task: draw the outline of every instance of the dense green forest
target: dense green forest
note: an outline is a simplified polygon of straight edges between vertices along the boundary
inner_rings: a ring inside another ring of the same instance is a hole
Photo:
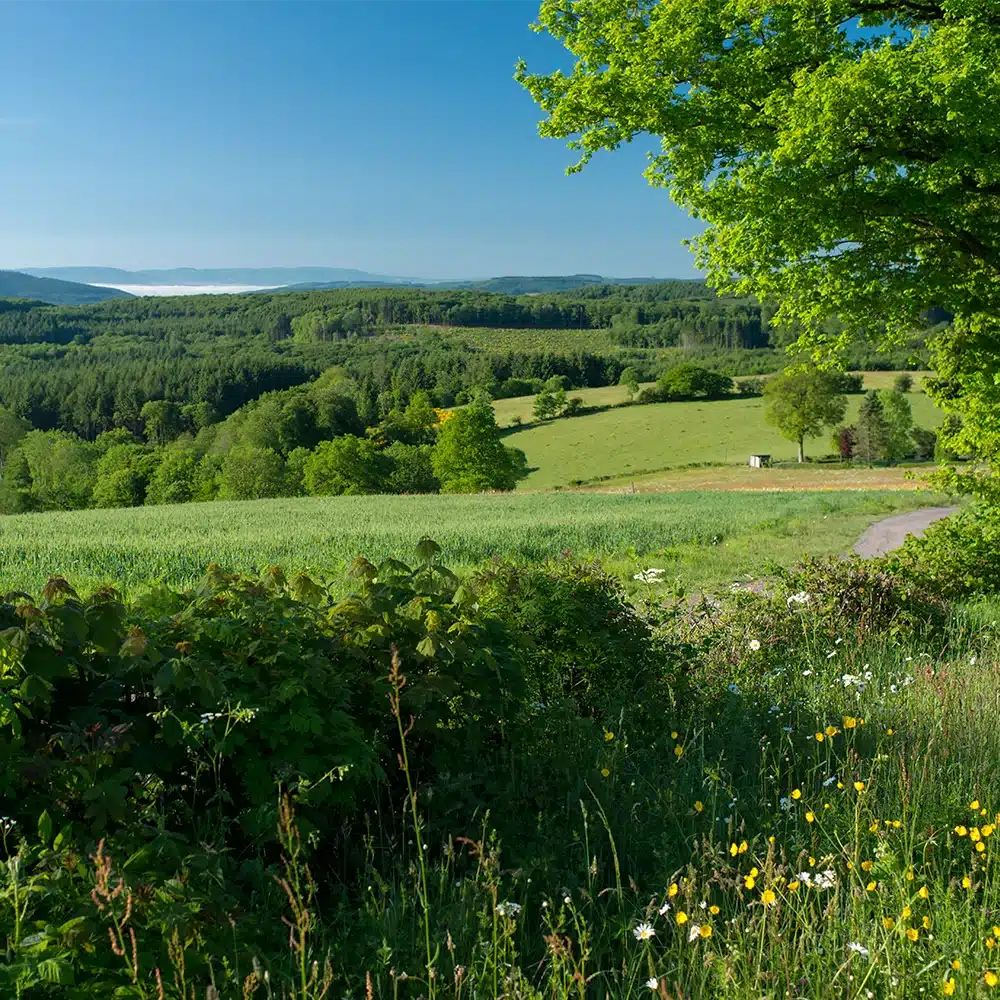
[[[475,408],[482,422],[443,424],[442,412],[482,396],[497,398],[616,384],[623,376],[645,382],[690,362],[723,376],[776,372],[788,360],[768,310],[751,300],[721,299],[702,282],[680,281],[641,285],[600,285],[549,294],[507,295],[477,291],[381,288],[116,300],[71,308],[0,299],[0,459],[4,460],[0,507],[4,512],[299,495],[511,488],[524,470],[524,459],[503,448],[489,407]],[[920,336],[896,358],[857,350],[858,367],[906,367],[927,357]],[[543,349],[511,349],[504,334],[513,329],[546,331]],[[580,330],[604,330],[603,352],[572,347]],[[442,443],[461,429],[470,436],[447,461]],[[461,328],[478,330],[475,342],[461,337]]]

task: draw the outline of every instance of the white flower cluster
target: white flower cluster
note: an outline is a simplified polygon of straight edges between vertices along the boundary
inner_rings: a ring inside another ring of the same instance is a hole
[[[662,569],[654,568],[649,568],[634,575],[633,579],[640,582],[651,584],[664,582],[666,570]]]
[[[801,605],[805,605],[809,603],[811,599],[811,595],[803,591],[801,591],[789,596],[786,603],[789,605],[796,604]]]
[[[202,714],[200,718],[200,723],[204,725],[225,717],[225,713],[219,712],[208,712]]]
[[[797,879],[808,887],[818,889],[829,889],[834,887],[836,883],[836,873],[832,870],[827,870],[814,873],[806,871],[798,873]]]
[[[496,910],[501,916],[513,919],[519,916],[522,910],[522,905],[511,901],[504,901],[497,905]]]
[[[17,821],[7,816],[0,816],[0,834],[5,835],[13,830],[17,826]]]
[[[869,949],[857,942],[849,942],[847,945],[847,949],[852,952],[856,953],[867,959],[870,955]]]

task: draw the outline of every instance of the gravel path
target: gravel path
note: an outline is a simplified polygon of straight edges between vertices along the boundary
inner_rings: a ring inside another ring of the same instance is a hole
[[[852,551],[866,558],[883,555],[900,548],[909,535],[920,537],[931,524],[956,512],[959,507],[935,507],[920,509],[889,517],[870,526],[854,546]]]

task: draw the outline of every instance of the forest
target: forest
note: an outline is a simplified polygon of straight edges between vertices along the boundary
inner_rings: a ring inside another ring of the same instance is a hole
[[[785,335],[772,328],[770,311],[750,300],[719,297],[701,282],[679,281],[640,285],[597,285],[554,294],[513,296],[485,292],[387,288],[119,300],[76,308],[0,299],[0,403],[39,430],[63,430],[89,440],[117,427],[139,432],[143,405],[163,399],[183,406],[203,404],[221,419],[263,394],[306,384],[331,367],[341,368],[354,382],[353,396],[361,423],[371,427],[422,390],[441,408],[464,402],[478,389],[498,399],[532,391],[524,382],[563,376],[571,388],[615,385],[625,368],[632,367],[643,380],[654,380],[667,365],[690,359],[731,376],[772,372],[783,367]],[[512,328],[546,330],[606,330],[614,347],[601,353],[575,348],[568,334],[563,347],[532,350],[508,348],[502,331]],[[864,344],[855,347],[849,360],[855,367],[908,367],[926,360],[927,328],[891,358]],[[496,339],[469,345],[450,331],[496,329]]]

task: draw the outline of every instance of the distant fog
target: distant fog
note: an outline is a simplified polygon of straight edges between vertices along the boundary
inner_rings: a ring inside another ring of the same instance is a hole
[[[144,285],[92,283],[98,287],[116,288],[137,296],[169,296],[219,294],[231,294],[252,291],[261,291],[275,286],[237,285]]]

